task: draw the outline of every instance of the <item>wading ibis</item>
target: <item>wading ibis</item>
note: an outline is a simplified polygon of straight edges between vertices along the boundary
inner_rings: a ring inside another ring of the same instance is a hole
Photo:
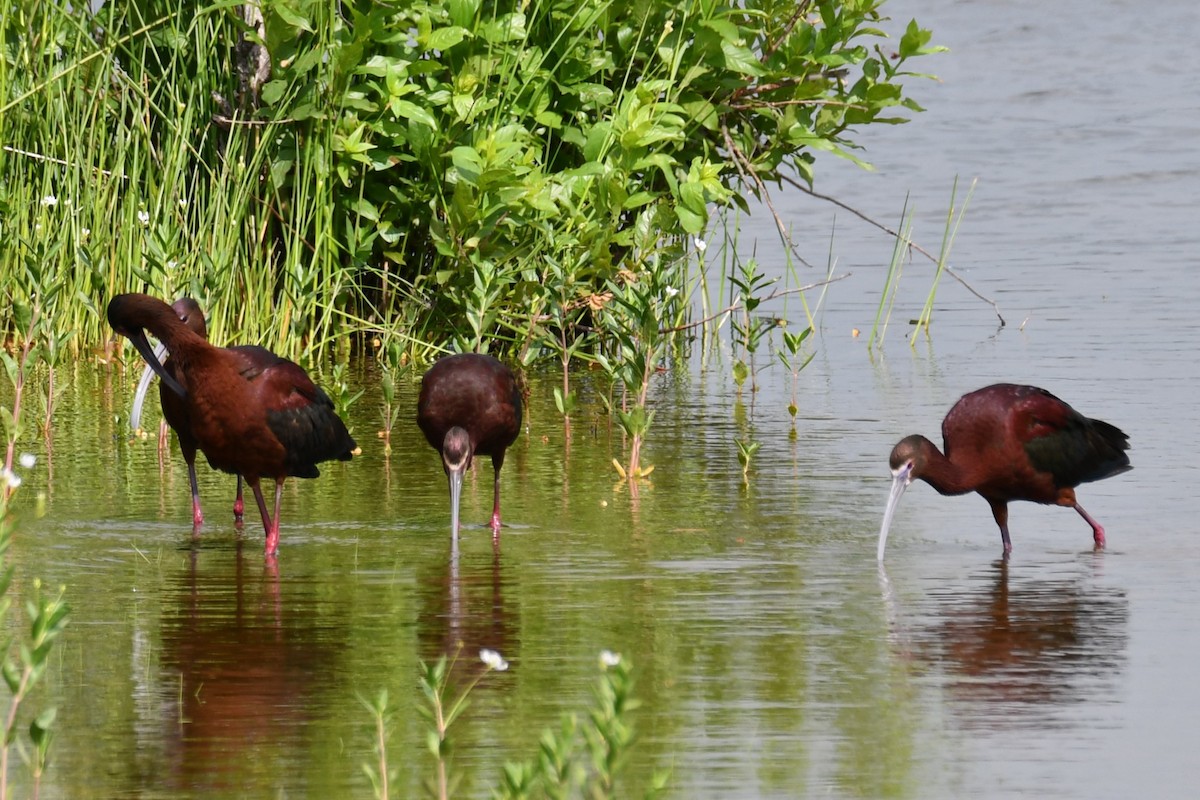
[[[494,500],[491,524],[494,541],[498,541],[501,524],[500,507],[500,473],[506,450],[519,436],[522,414],[521,394],[513,373],[503,364],[492,356],[477,354],[457,354],[440,359],[423,376],[417,411],[417,422],[430,445],[441,453],[444,469],[449,481],[453,537],[458,537],[460,496],[463,477],[476,455],[490,455],[494,468]]]
[[[287,477],[318,478],[318,462],[350,459],[357,447],[324,391],[315,385],[300,366],[258,346],[216,348],[188,327],[164,301],[142,294],[120,294],[111,299],[107,311],[108,322],[118,334],[128,337],[166,386],[182,401],[194,440],[213,468],[243,476],[254,492],[266,533],[265,556],[272,557],[278,552],[279,520],[282,485]],[[174,375],[166,371],[148,343],[147,330],[167,346],[175,363]],[[262,477],[275,479],[274,513],[269,512],[259,484]]]
[[[1063,401],[1043,389],[1025,385],[995,384],[962,396],[943,420],[944,455],[929,439],[916,434],[902,439],[892,450],[889,461],[894,478],[878,541],[877,558],[882,561],[892,516],[907,486],[915,479],[924,480],[943,496],[976,492],[987,500],[1000,531],[1005,555],[1012,551],[1007,521],[1007,502],[1024,500],[1073,508],[1091,525],[1096,549],[1105,547],[1104,528],[1077,503],[1074,488],[1080,484],[1103,479],[1130,470],[1127,435],[1109,423],[1084,417]]]
[[[204,522],[199,497],[195,461],[198,445],[191,431],[186,403],[165,385],[160,383],[159,391],[160,401],[165,421],[176,434],[188,471],[192,502],[193,524],[197,528]],[[207,328],[202,310],[197,302],[189,297],[183,297],[173,302],[172,307],[183,323],[201,337],[207,339]],[[155,374],[153,367],[147,364],[137,387],[130,417],[131,426],[136,430],[140,430],[141,414],[150,383]],[[233,509],[236,523],[240,524],[243,520],[244,508],[242,477],[238,474],[236,496]],[[155,357],[162,362],[163,369],[177,379],[174,361],[169,358],[162,360],[167,354],[167,347],[161,343],[154,350]]]

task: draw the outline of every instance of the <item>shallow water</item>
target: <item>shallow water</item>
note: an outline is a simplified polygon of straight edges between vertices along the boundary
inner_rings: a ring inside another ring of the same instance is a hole
[[[901,22],[914,15],[954,52],[920,65],[943,79],[916,89],[928,112],[909,125],[866,134],[873,174],[825,161],[816,186],[892,226],[911,190],[918,240],[936,249],[954,179],[980,178],[954,248],[953,266],[1000,306],[1008,325],[950,279],[941,283],[932,337],[905,340],[931,281],[925,263],[907,265],[882,356],[865,349],[892,244],[832,205],[794,194],[777,200],[807,254],[832,249],[848,279],[830,289],[814,360],[801,376],[797,436],[789,437],[790,378],[777,364],[762,370],[758,394],[737,399],[725,353],[696,354],[687,373],[663,376],[652,399],[657,412],[644,457],[657,468],[636,499],[608,463],[622,451],[587,377],[569,445],[552,402],[553,377],[534,375],[526,429],[503,468],[505,530],[498,553],[482,526],[466,530],[457,562],[450,558],[446,488],[437,458],[403,414],[390,459],[382,454],[373,378],[351,421],[364,453],[351,464],[325,465],[321,479],[287,484],[278,567],[265,567],[253,510],[242,534],[231,524],[232,478],[200,469],[207,524],[193,542],[186,473],[176,450],[160,462],[153,440],[129,442],[124,428],[131,378],[86,365],[71,370],[52,442],[29,445],[40,457],[18,496],[26,517],[12,551],[21,591],[34,574],[66,588],[74,613],[40,699],[60,706],[44,797],[369,797],[370,718],[358,700],[386,688],[396,707],[390,752],[401,796],[414,796],[431,772],[418,707],[418,663],[464,644],[456,680],[472,679],[479,647],[502,651],[512,668],[482,680],[454,733],[462,796],[487,797],[505,760],[532,758],[541,729],[587,707],[602,647],[631,658],[643,702],[625,796],[639,795],[654,768],[671,768],[671,797],[1135,797],[1190,797],[1200,778],[1192,734],[1200,693],[1193,669],[1200,652],[1200,539],[1196,538],[1195,460],[1200,231],[1200,113],[1188,71],[1179,67],[1200,17],[1195,3],[890,2],[887,10]],[[887,451],[905,433],[936,435],[943,414],[961,393],[1000,379],[1039,384],[1130,434],[1134,471],[1080,490],[1081,503],[1107,527],[1110,549],[1094,554],[1088,527],[1070,510],[1015,504],[1010,511],[1015,553],[1006,565],[987,505],[977,497],[943,498],[919,483],[903,498],[882,572],[873,553],[888,484]],[[491,511],[491,466],[481,464],[464,485],[464,520],[481,525]],[[768,271],[784,272],[767,216],[758,215],[741,232]],[[763,443],[744,487],[733,438]],[[45,493],[45,517],[33,514],[37,493]]]

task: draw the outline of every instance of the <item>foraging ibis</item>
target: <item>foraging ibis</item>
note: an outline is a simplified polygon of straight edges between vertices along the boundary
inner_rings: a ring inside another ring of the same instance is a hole
[[[923,480],[944,496],[976,492],[987,500],[1000,531],[1005,555],[1012,551],[1007,519],[1007,502],[1019,500],[1073,507],[1092,527],[1096,549],[1105,547],[1105,529],[1078,504],[1074,490],[1079,484],[1103,479],[1130,470],[1127,435],[1109,423],[1085,417],[1054,395],[1037,387],[996,383],[963,396],[949,411],[942,425],[945,454],[924,436],[914,435],[902,439],[893,449],[889,458],[893,482],[878,540],[877,557],[882,562],[892,516],[906,488],[915,478]]]
[[[418,402],[417,423],[431,446],[440,452],[450,488],[452,534],[457,538],[459,527],[459,507],[463,476],[477,454],[490,456],[494,467],[494,499],[491,525],[494,540],[498,541],[501,524],[500,505],[500,473],[506,450],[518,437],[522,416],[521,393],[511,370],[494,357],[480,354],[457,354],[440,359],[423,376]]]

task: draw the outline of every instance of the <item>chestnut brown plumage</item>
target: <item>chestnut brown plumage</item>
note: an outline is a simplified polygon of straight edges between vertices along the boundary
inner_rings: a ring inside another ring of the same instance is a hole
[[[313,478],[319,476],[318,463],[329,460],[349,460],[357,448],[329,398],[298,365],[259,346],[215,347],[181,321],[173,308],[160,300],[143,294],[120,294],[111,299],[107,311],[108,321],[118,334],[128,337],[170,391],[182,401],[194,440],[213,468],[243,476],[254,492],[266,533],[265,555],[272,557],[278,552],[281,488],[287,476]],[[147,330],[167,346],[175,363],[174,375],[166,371],[148,343]],[[274,513],[269,512],[258,481],[263,477],[275,479]]]
[[[174,393],[164,383],[160,383],[159,390],[160,403],[165,421],[176,434],[188,471],[193,513],[193,525],[197,529],[204,521],[200,501],[195,461],[198,445],[192,434],[185,401]],[[184,324],[200,336],[207,339],[207,328],[202,309],[192,297],[181,297],[173,303],[172,307]],[[132,407],[130,422],[135,430],[139,429],[142,410],[151,380],[156,374],[152,366],[147,364],[139,382]],[[241,524],[244,516],[243,478],[238,474],[235,500],[233,510],[236,523]],[[165,371],[178,379],[175,373],[175,362],[169,358],[162,360],[167,353],[166,345],[160,343],[154,352]]]
[[[926,438],[916,434],[901,440],[892,450],[889,461],[894,478],[877,545],[877,558],[882,561],[892,516],[904,491],[914,478],[923,480],[944,496],[975,491],[987,500],[1001,533],[1005,555],[1012,549],[1007,522],[1007,502],[1019,499],[1074,508],[1092,527],[1096,548],[1105,547],[1105,529],[1078,504],[1074,490],[1079,484],[1099,480],[1130,470],[1127,435],[1111,424],[1083,416],[1059,398],[1038,387],[996,383],[963,396],[952,408],[942,424],[945,454]]]
[[[491,523],[494,540],[498,540],[501,525],[500,504],[500,473],[506,450],[519,436],[522,414],[521,394],[513,373],[497,359],[483,354],[459,354],[440,359],[423,376],[417,411],[417,422],[430,445],[441,453],[450,488],[452,535],[457,538],[459,527],[459,510],[462,480],[475,455],[490,455],[494,468],[494,499]]]

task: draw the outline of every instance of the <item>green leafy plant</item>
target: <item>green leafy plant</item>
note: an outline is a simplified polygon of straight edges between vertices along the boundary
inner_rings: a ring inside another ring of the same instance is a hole
[[[346,374],[347,366],[343,361],[333,365],[327,390],[333,403],[337,414],[344,419],[349,417],[349,410],[361,397],[365,393],[365,388],[355,392],[351,389]]]
[[[583,720],[573,713],[563,715],[556,729],[547,728],[540,736],[537,755],[525,761],[508,760],[493,795],[497,799],[586,797],[601,800],[629,795],[621,791],[621,777],[637,739],[631,715],[641,703],[635,697],[631,665],[617,653],[603,651],[600,656],[601,675],[593,690],[594,702]],[[427,721],[426,742],[434,761],[434,776],[425,783],[427,795],[441,799],[453,796],[458,781],[452,770],[452,746],[451,729],[469,707],[469,696],[484,677],[494,671],[505,671],[509,665],[496,651],[482,650],[479,655],[486,669],[478,672],[462,690],[456,689],[450,681],[453,663],[444,656],[432,664],[423,663],[420,684],[425,701],[420,711]],[[373,760],[362,765],[379,800],[386,800],[396,773],[388,766],[387,741],[395,711],[384,690],[371,700],[358,698],[372,718]],[[644,795],[649,800],[664,791],[670,773],[657,771]]]
[[[391,455],[391,434],[402,408],[396,403],[396,376],[400,369],[401,361],[400,343],[390,339],[381,344],[379,356],[380,372],[380,388],[383,401],[381,413],[383,427],[378,434],[384,441],[384,455]]]
[[[778,352],[778,357],[785,368],[789,370],[791,377],[791,392],[788,411],[792,424],[791,431],[795,431],[795,421],[798,413],[799,377],[801,371],[806,368],[815,356],[815,351],[806,355],[802,353],[803,344],[813,333],[814,327],[810,325],[795,333],[786,330],[782,331],[783,349]]]
[[[629,663],[617,654],[605,650],[600,657],[602,674],[594,689],[594,703],[584,722],[574,714],[564,714],[557,729],[545,729],[540,738],[538,755],[529,761],[507,761],[500,787],[493,793],[498,799],[587,797],[600,799],[628,796],[620,791],[620,778],[636,738],[630,714],[640,705],[633,693],[634,684]],[[650,798],[658,796],[666,787],[669,773],[658,772],[644,796]]]
[[[601,328],[606,338],[606,351],[595,358],[621,392],[620,405],[612,410],[630,442],[628,463],[624,465],[614,459],[614,465],[622,478],[638,479],[649,475],[654,467],[641,464],[641,448],[655,414],[648,406],[648,397],[652,380],[677,334],[669,325],[677,318],[683,304],[677,278],[683,259],[674,246],[663,246],[650,212],[644,212],[639,227],[638,251],[645,255],[636,271],[624,272],[607,285],[612,299],[605,304],[601,316]]]
[[[387,690],[383,688],[373,700],[359,696],[359,701],[370,714],[373,721],[372,737],[375,757],[374,762],[364,762],[361,767],[371,782],[377,800],[387,800],[390,795],[390,787],[397,775],[395,770],[389,766],[387,746],[395,710],[389,703]]]
[[[734,439],[737,450],[737,457],[742,470],[743,483],[748,483],[749,479],[749,472],[753,458],[760,448],[762,443],[752,440],[748,440]]]
[[[483,649],[478,656],[485,666],[484,670],[476,674],[469,684],[457,693],[450,682],[451,665],[444,656],[432,664],[424,664],[420,684],[427,703],[420,708],[429,725],[426,738],[427,747],[435,762],[435,777],[426,784],[427,794],[440,800],[445,800],[453,794],[458,779],[451,771],[452,744],[450,737],[450,728],[468,706],[469,695],[478,683],[490,672],[507,670],[508,662],[496,651]]]
[[[55,333],[76,332],[64,345],[76,354],[110,337],[100,309],[118,291],[143,290],[168,298],[190,293],[205,306],[214,340],[255,342],[291,358],[318,356],[347,335],[392,331],[414,354],[430,342],[457,342],[461,349],[522,348],[562,289],[537,280],[538,265],[546,255],[564,255],[575,300],[602,294],[622,270],[638,271],[637,227],[648,211],[667,242],[704,234],[714,209],[742,208],[784,179],[811,184],[818,152],[856,161],[854,137],[860,126],[903,122],[921,108],[909,94],[911,61],[940,50],[914,21],[894,43],[881,32],[885,0],[834,0],[718,6],[694,0],[615,0],[487,6],[476,0],[435,0],[362,6],[293,0],[265,3],[261,22],[214,4],[184,16],[167,0],[132,4],[15,4],[0,22],[8,47],[0,61],[0,139],[10,178],[0,189],[4,238],[43,244],[45,273],[60,279],[71,302],[50,317]],[[592,316],[573,305],[558,334],[568,345],[593,333]],[[270,64],[270,80],[245,80],[248,52]],[[0,276],[17,274],[12,247],[0,255]],[[0,308],[0,331],[14,332],[13,310]],[[601,351],[608,345],[593,336],[585,347]]]
[[[755,356],[760,346],[780,323],[778,318],[755,313],[764,298],[760,294],[773,284],[776,279],[770,279],[758,269],[757,261],[750,259],[739,263],[737,274],[730,275],[731,291],[736,289],[738,295],[731,299],[731,306],[738,309],[731,321],[732,342],[736,351],[742,354],[735,360],[733,368],[735,381],[740,391],[747,377],[751,378],[751,392],[757,392]]]

